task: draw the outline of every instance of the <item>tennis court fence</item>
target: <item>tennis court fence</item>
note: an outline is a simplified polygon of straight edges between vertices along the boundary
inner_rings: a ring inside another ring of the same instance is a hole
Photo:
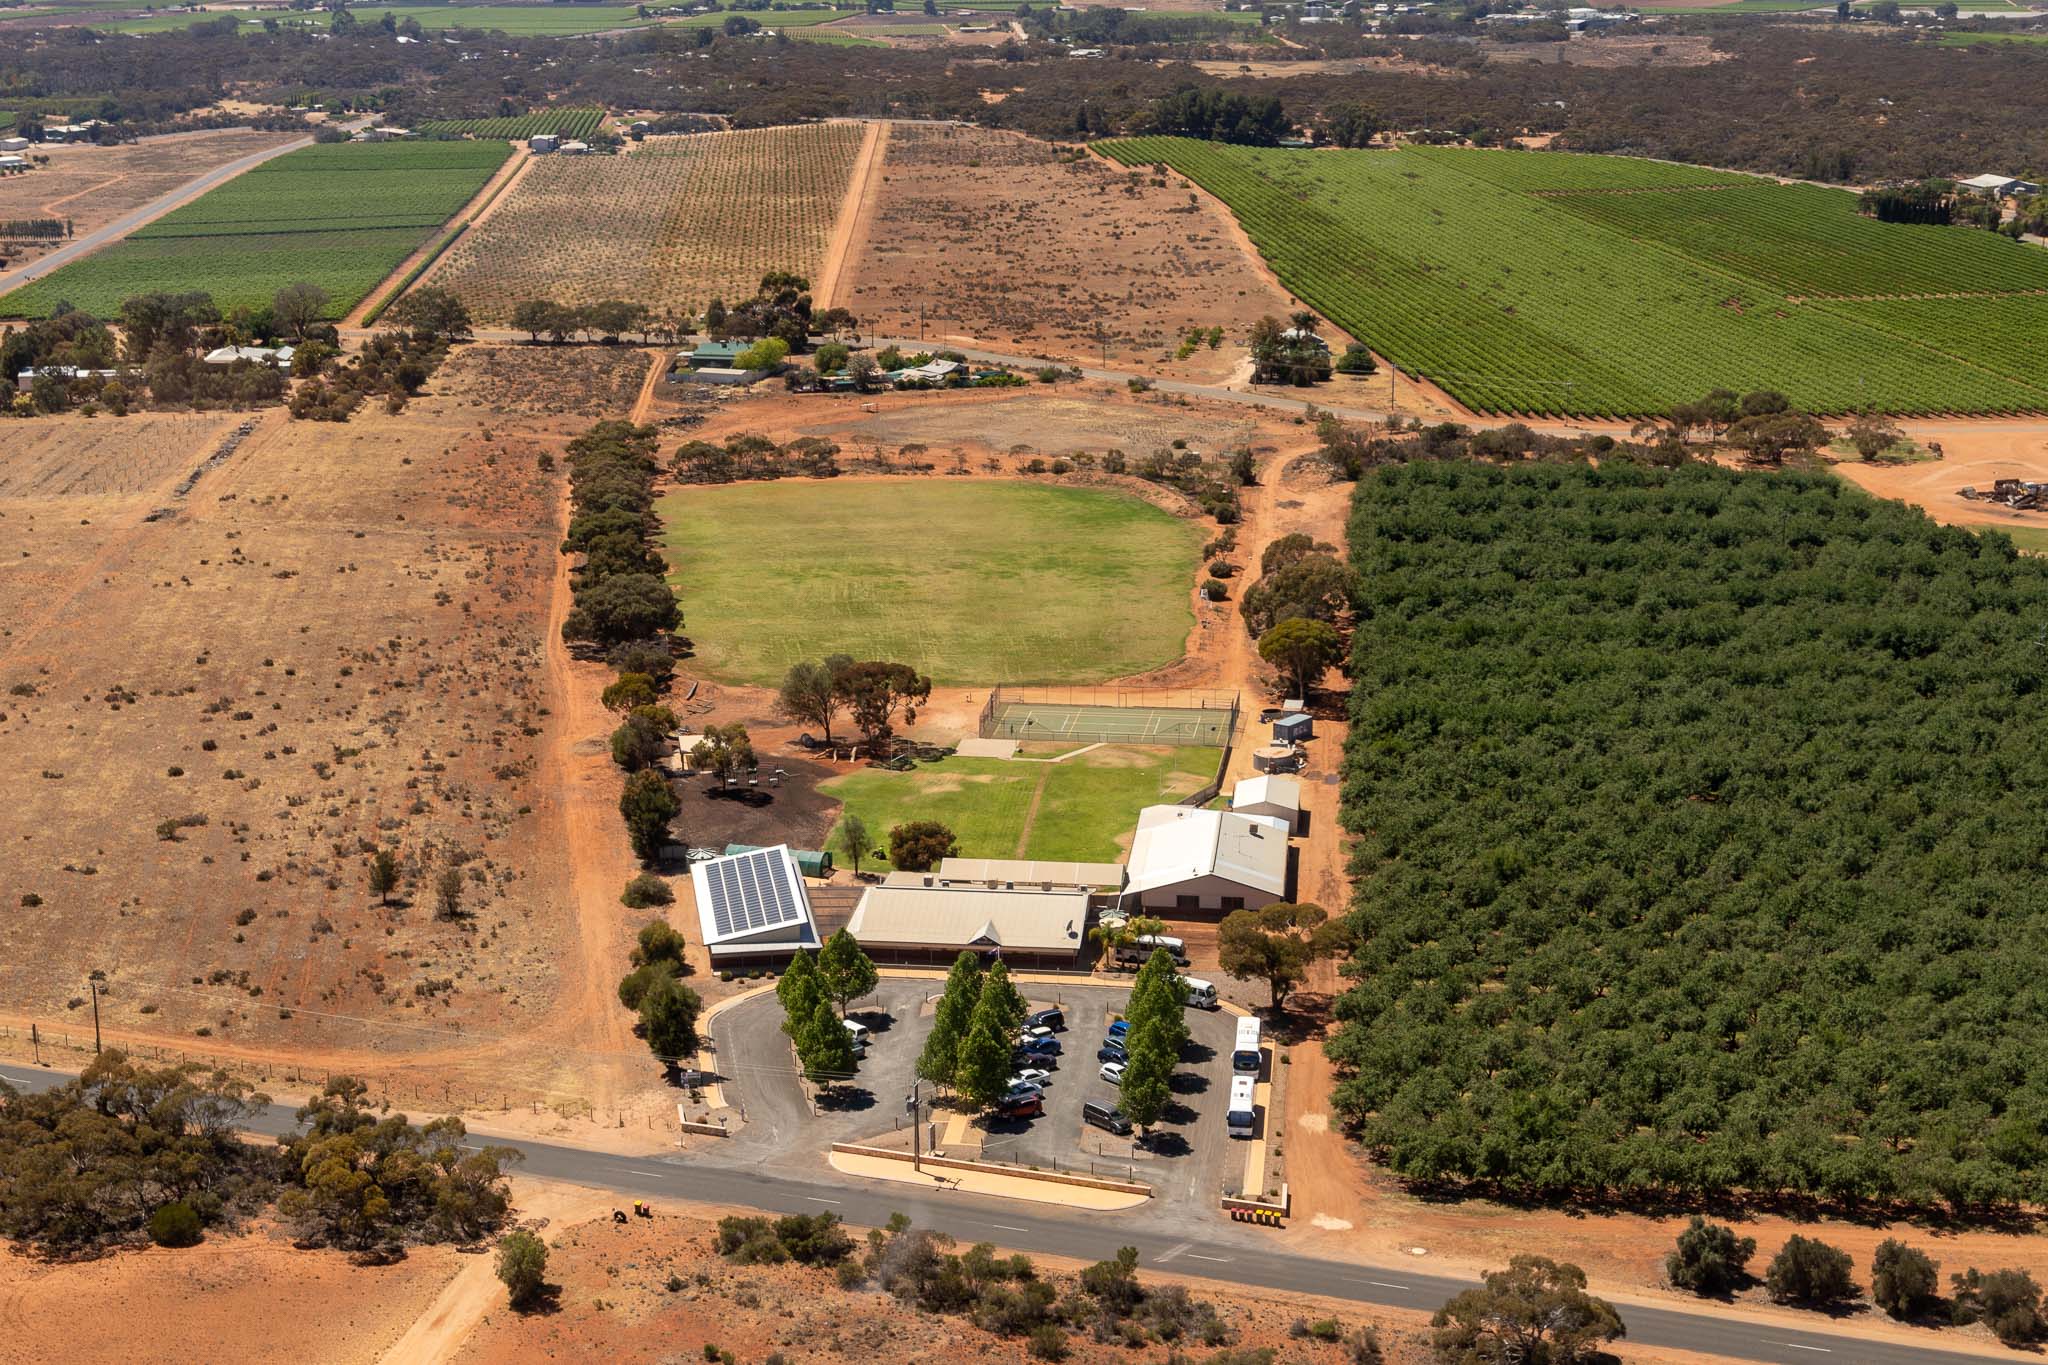
[[[1163,744],[1230,747],[1241,715],[1238,693],[1190,689],[1107,687],[997,687],[993,689],[981,712],[977,733],[984,738],[1070,742]]]

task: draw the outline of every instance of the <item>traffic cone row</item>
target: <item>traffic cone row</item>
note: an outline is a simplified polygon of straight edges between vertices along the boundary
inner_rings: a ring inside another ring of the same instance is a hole
[[[1231,1210],[1233,1221],[1248,1222],[1268,1226],[1278,1227],[1283,1225],[1281,1215],[1277,1212],[1261,1209],[1250,1209],[1233,1206]]]

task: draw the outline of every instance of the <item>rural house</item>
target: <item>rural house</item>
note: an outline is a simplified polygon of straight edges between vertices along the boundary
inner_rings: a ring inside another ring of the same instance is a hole
[[[1960,188],[1969,190],[1989,198],[2000,200],[2011,197],[2036,195],[2041,191],[2040,185],[2013,177],[1991,174],[1982,174],[1957,182]]]

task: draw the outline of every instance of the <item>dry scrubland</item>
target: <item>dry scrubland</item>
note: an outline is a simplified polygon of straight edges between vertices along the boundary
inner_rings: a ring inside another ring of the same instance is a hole
[[[0,455],[0,540],[9,546],[0,594],[0,766],[11,775],[0,831],[7,854],[0,876],[0,998],[47,1027],[90,1027],[85,1014],[67,1010],[93,968],[108,972],[107,1026],[192,1040],[194,1048],[276,1041],[313,1066],[351,1048],[402,1051],[459,1042],[389,1024],[530,1028],[551,1001],[567,921],[534,775],[547,715],[541,675],[560,475],[539,470],[547,423],[490,432],[503,390],[547,396],[538,352],[521,380],[500,352],[462,354],[402,416],[365,412],[346,426],[289,422],[273,410],[181,500],[172,487],[214,454],[240,417],[58,418],[23,428]],[[365,848],[395,844],[406,868],[400,904],[383,910],[365,890]],[[453,865],[463,868],[466,923],[435,922],[431,880]],[[314,1012],[368,1017],[376,1026],[321,1018]],[[171,839],[158,824],[192,817]],[[637,373],[640,355],[611,357]]]
[[[1098,321],[1108,330],[1111,362],[1143,362],[1165,374],[1202,378],[1226,376],[1236,364],[1245,324],[1264,313],[1285,314],[1290,303],[1239,239],[1229,218],[1176,179],[1165,188],[1092,157],[1064,162],[1051,144],[999,132],[899,124],[890,128],[878,203],[857,247],[842,300],[885,334],[917,336],[920,306],[927,310],[926,332],[1099,364]],[[1220,323],[1232,332],[1224,347],[1173,360],[1183,330]]]
[[[792,271],[816,280],[863,139],[861,125],[844,123],[649,138],[621,156],[542,157],[493,211],[452,249],[431,280],[461,297],[480,323],[504,324],[518,300],[544,298],[568,305],[620,298],[679,313],[701,310],[714,295],[731,301],[750,296],[766,271]]]
[[[124,146],[104,147],[80,144],[45,144],[35,149],[35,155],[50,157],[50,165],[27,174],[0,177],[0,219],[70,218],[77,236],[93,231],[220,165],[291,140],[292,134],[231,129],[204,133],[152,138]],[[9,268],[34,262],[48,251],[33,248],[5,253]],[[0,304],[0,316],[9,311]]]

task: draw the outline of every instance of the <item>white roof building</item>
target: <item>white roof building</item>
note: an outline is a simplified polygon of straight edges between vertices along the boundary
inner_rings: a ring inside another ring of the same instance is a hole
[[[1973,190],[1994,198],[2003,198],[2016,195],[2031,195],[2040,193],[2040,186],[2017,178],[1992,174],[1983,174],[1956,182],[1960,187]]]
[[[208,353],[203,359],[208,365],[228,365],[240,360],[277,365],[290,365],[296,348],[290,346],[274,347],[229,346],[218,348]]]
[[[951,857],[940,861],[937,876],[948,882],[1006,883],[1021,886],[1043,886],[1048,883],[1057,888],[1080,889],[1108,888],[1122,890],[1126,868],[1121,864]]]
[[[700,921],[700,934],[714,966],[788,959],[800,950],[818,948],[819,941],[805,885],[796,861],[786,844],[696,862],[691,868],[694,897]]]
[[[1148,911],[1181,914],[1220,914],[1244,908],[1256,908],[1285,898],[1289,866],[1288,822],[1279,818],[1178,806],[1152,806],[1141,811],[1127,866],[1126,902]]]
[[[871,956],[897,960],[948,961],[964,950],[997,955],[1010,962],[1071,967],[1086,940],[1090,893],[1086,887],[976,881],[954,881],[936,873],[891,872],[882,884],[868,888],[848,923],[848,931]]]
[[[1231,807],[1233,812],[1241,815],[1270,817],[1284,820],[1290,832],[1299,832],[1302,807],[1300,780],[1296,777],[1274,774],[1261,774],[1240,780],[1232,790]]]
[[[0,170],[13,170],[26,168],[29,164],[27,159],[18,155],[0,155]]]

